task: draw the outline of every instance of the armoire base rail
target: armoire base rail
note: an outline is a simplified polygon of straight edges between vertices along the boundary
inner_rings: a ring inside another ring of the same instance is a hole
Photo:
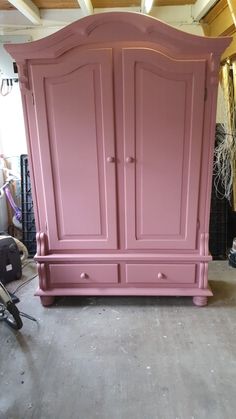
[[[43,306],[49,306],[54,303],[55,297],[64,296],[135,296],[164,296],[193,297],[193,303],[197,306],[203,306],[207,305],[207,297],[214,296],[210,288],[204,289],[194,288],[196,289],[185,288],[187,289],[161,288],[137,288],[131,287],[133,288],[94,288],[56,289],[44,291],[38,288],[35,295],[40,297]]]

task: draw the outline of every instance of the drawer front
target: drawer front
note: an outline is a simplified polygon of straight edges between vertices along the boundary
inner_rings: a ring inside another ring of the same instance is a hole
[[[49,266],[50,274],[50,283],[54,285],[57,284],[61,286],[71,284],[83,284],[110,283],[118,283],[118,264],[52,264]]]
[[[149,283],[156,284],[171,284],[175,283],[182,284],[193,284],[195,281],[196,264],[126,264],[126,283],[139,283],[145,284]]]

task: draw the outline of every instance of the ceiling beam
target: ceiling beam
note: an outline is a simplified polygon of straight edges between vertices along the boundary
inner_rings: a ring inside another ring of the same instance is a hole
[[[141,13],[147,14],[150,13],[151,10],[153,6],[154,0],[141,0]]]
[[[232,16],[233,21],[236,28],[236,0],[227,0],[228,5],[230,12]]]
[[[93,6],[91,0],[77,0],[84,15],[85,16],[92,14],[93,14]]]
[[[192,16],[194,21],[200,21],[208,12],[214,5],[219,0],[197,0],[195,4],[192,7]]]
[[[10,3],[21,13],[34,24],[41,24],[40,12],[39,11],[38,7],[30,0],[9,0],[9,4]]]

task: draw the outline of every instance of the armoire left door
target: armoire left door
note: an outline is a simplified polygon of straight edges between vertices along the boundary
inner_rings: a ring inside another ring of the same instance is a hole
[[[30,72],[35,97],[34,102],[37,133],[41,157],[41,175],[43,179],[44,191],[44,196],[39,198],[39,205],[44,205],[46,211],[49,245],[50,250],[101,249],[117,249],[116,190],[115,147],[112,70],[112,50],[108,48],[102,49],[79,50],[75,47],[58,59],[53,60],[49,59],[40,64],[30,62]]]

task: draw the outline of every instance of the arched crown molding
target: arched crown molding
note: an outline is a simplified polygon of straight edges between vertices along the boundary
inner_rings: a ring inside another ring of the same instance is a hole
[[[167,50],[175,52],[177,54],[181,54],[181,50],[184,50],[184,55],[190,54],[203,55],[210,51],[219,55],[232,42],[230,37],[215,38],[205,37],[189,34],[172,27],[152,17],[132,12],[111,12],[92,15],[88,16],[73,23],[53,34],[45,38],[25,44],[7,44],[5,47],[15,60],[21,62],[27,59],[48,58],[55,58],[59,57],[69,50],[77,46],[99,43],[110,41],[115,42],[129,41],[130,42],[155,42],[162,46],[163,51]]]

